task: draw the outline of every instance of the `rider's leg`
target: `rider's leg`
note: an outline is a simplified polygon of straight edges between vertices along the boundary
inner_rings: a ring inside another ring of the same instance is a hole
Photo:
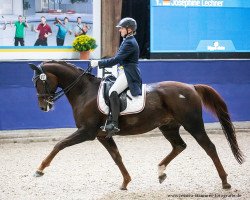
[[[124,71],[120,71],[122,72],[119,72],[119,75],[116,80],[112,87],[110,89],[109,94],[109,98],[114,90],[115,91],[119,94],[118,95],[124,91],[128,86],[128,84],[126,76]]]
[[[120,102],[118,94],[116,91],[113,91],[110,96],[109,98],[110,102],[110,107],[112,119],[110,123],[105,127],[106,131],[110,132],[111,133],[115,133],[120,131],[120,129],[118,127],[118,119],[120,111]]]
[[[106,131],[107,131],[112,134],[118,132],[119,132],[118,121],[118,119],[120,111],[120,104],[119,97],[118,95],[125,90],[128,86],[127,80],[124,72],[123,72],[121,73],[120,73],[117,79],[114,84],[111,88],[109,92],[110,104],[111,113],[112,119],[111,123],[110,123],[105,127]]]

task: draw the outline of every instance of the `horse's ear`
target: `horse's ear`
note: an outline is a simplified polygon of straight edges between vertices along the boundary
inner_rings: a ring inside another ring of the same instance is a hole
[[[35,64],[31,63],[29,63],[30,68],[35,71],[40,72],[40,70]]]

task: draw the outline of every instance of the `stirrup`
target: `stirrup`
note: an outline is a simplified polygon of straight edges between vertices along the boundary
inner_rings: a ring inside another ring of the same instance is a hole
[[[108,125],[105,124],[103,131],[106,131],[108,133],[106,137],[104,138],[108,138],[107,139],[112,137],[113,136],[118,132],[121,130],[117,127],[117,123],[115,123],[111,121]]]
[[[120,130],[118,127],[117,123],[111,122],[109,124],[105,126],[105,130],[108,132],[119,132]]]
[[[116,133],[120,131],[120,129],[114,126],[113,125],[113,129],[111,130],[107,130],[106,128],[106,130],[108,133],[106,137],[104,138],[110,138],[115,135],[116,135]]]
[[[114,127],[110,128],[106,126],[110,125],[112,124],[108,124],[104,123],[106,124],[102,126],[99,128],[103,130],[101,131],[108,132],[118,132],[121,130],[119,128],[113,125],[112,126]]]
[[[112,120],[110,116],[108,116],[105,122],[106,123],[99,128],[103,131],[106,132],[106,126],[110,124],[111,122],[112,124]]]

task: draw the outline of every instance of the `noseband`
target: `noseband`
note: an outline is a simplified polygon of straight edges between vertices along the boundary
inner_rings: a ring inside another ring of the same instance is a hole
[[[74,87],[84,74],[89,73],[91,73],[92,69],[92,68],[89,64],[87,70],[85,71],[77,77],[77,79],[68,86],[65,88],[57,92],[52,94],[47,80],[47,76],[44,72],[42,64],[41,64],[37,66],[40,72],[36,71],[32,79],[33,82],[35,87],[36,87],[38,79],[42,80],[43,86],[43,94],[37,93],[37,97],[43,98],[47,103],[53,105],[55,101],[56,101],[71,90]]]

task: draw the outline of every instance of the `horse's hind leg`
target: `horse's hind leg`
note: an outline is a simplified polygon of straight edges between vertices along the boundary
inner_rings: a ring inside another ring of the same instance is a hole
[[[182,139],[179,134],[179,127],[181,126],[170,126],[164,125],[158,128],[160,129],[160,130],[168,141],[171,143],[173,149],[172,150],[159,164],[158,166],[158,170],[159,176],[158,175],[159,181],[161,183],[166,179],[166,175],[164,172],[166,168],[167,165],[179,154],[186,148],[186,144]]]
[[[111,156],[115,162],[118,166],[123,176],[123,182],[120,188],[122,190],[127,190],[127,186],[128,184],[131,180],[131,178],[129,174],[122,161],[122,158],[119,152],[115,142],[112,137],[108,139],[102,138],[103,137],[98,137],[98,139],[108,151]]]
[[[184,127],[196,140],[199,144],[206,152],[212,160],[222,181],[222,185],[223,189],[230,189],[231,187],[231,186],[227,181],[227,174],[224,169],[218,156],[215,145],[212,143],[207,134],[205,130],[203,122],[201,123],[197,123],[195,128],[188,128],[186,129],[184,125]]]

